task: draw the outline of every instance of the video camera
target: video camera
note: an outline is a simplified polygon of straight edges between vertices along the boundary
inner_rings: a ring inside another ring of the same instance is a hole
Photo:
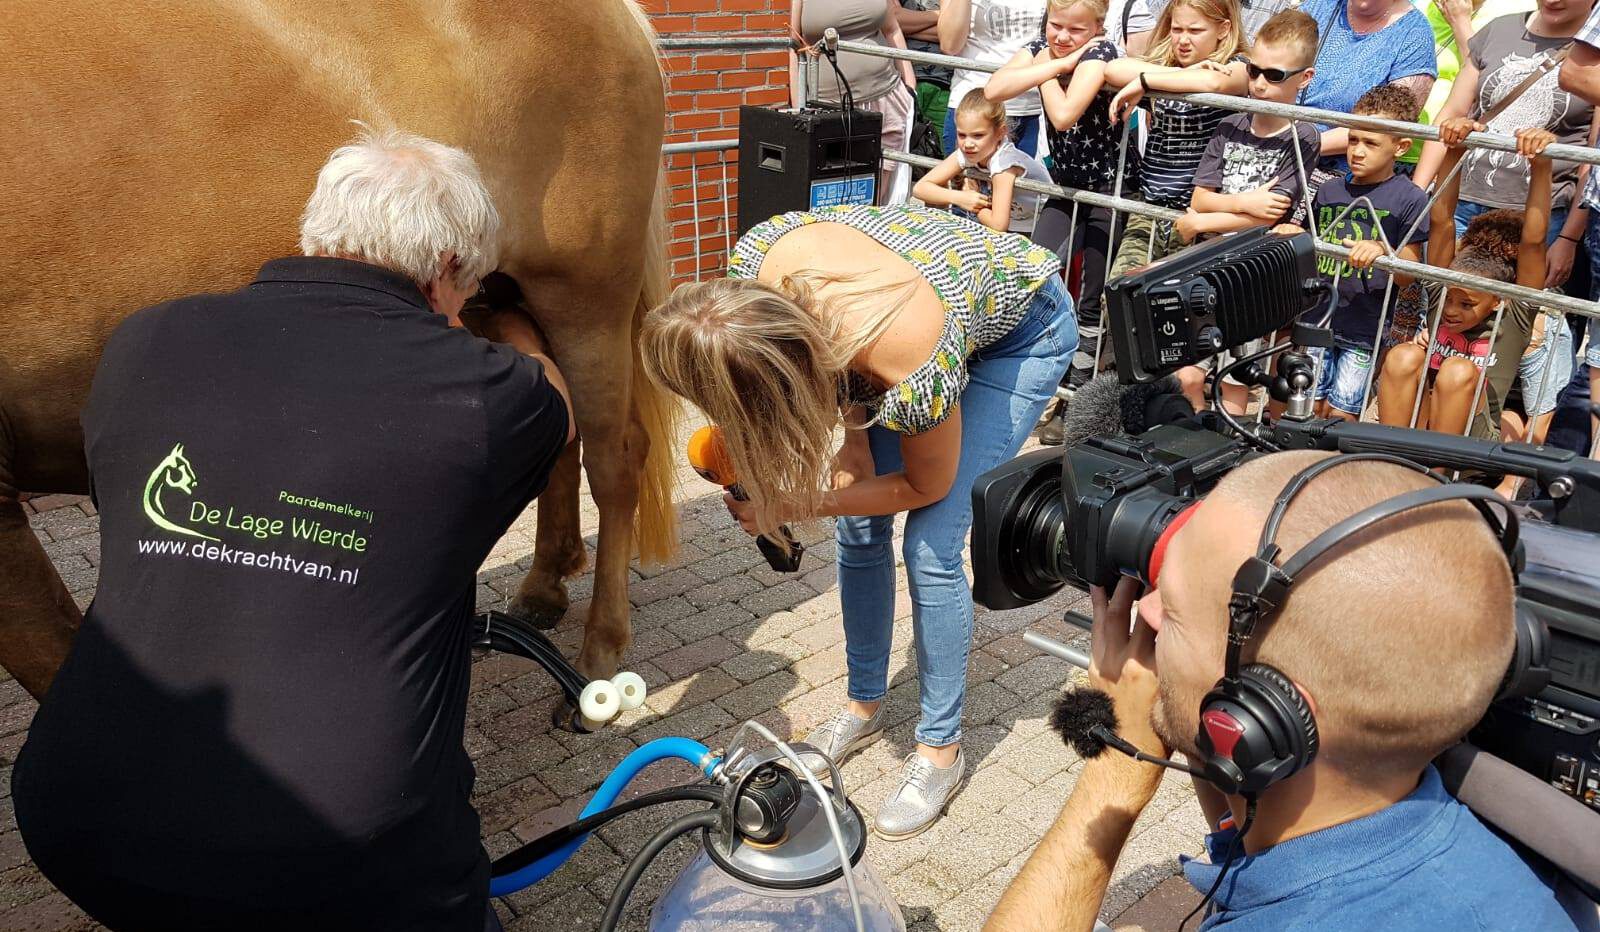
[[[1134,576],[1147,585],[1173,519],[1235,467],[1265,450],[1290,449],[1391,453],[1427,465],[1495,479],[1508,473],[1534,481],[1549,504],[1523,519],[1517,606],[1517,652],[1496,703],[1472,736],[1476,743],[1600,811],[1600,464],[1563,450],[1469,439],[1425,431],[1310,417],[1314,362],[1300,347],[1329,344],[1327,331],[1299,322],[1324,293],[1316,279],[1313,244],[1308,234],[1287,237],[1259,230],[1201,244],[1108,283],[1105,295],[1122,393],[1117,397],[1084,400],[1109,408],[1088,421],[1140,422],[1138,411],[1160,407],[1149,389],[1178,368],[1235,346],[1293,328],[1294,340],[1240,360],[1227,368],[1248,384],[1263,385],[1287,410],[1278,420],[1251,430],[1210,410],[1157,424],[1132,435],[1090,436],[1064,449],[1030,452],[981,476],[973,487],[974,598],[992,610],[1013,608],[1039,602],[1064,587],[1113,586],[1120,576]],[[1281,353],[1276,374],[1256,362]]]

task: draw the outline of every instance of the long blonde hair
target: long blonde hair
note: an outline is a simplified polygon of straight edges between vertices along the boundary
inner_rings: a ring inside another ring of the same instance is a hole
[[[656,384],[694,403],[720,429],[737,478],[755,505],[760,532],[775,539],[780,525],[795,515],[816,515],[828,485],[836,430],[841,424],[841,390],[854,360],[883,334],[911,294],[914,284],[844,291],[824,300],[816,292],[823,285],[856,281],[858,276],[809,271],[786,276],[776,285],[749,279],[723,279],[684,284],[643,320],[640,337],[644,371]]]
[[[1230,61],[1240,49],[1242,15],[1239,0],[1171,0],[1159,17],[1150,46],[1143,57],[1145,61],[1166,66],[1178,66],[1170,33],[1173,13],[1180,7],[1189,7],[1211,22],[1229,24],[1228,33],[1219,42],[1216,50],[1208,58],[1211,62],[1224,63]]]

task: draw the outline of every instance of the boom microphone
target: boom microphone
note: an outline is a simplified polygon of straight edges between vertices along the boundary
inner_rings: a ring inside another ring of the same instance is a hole
[[[1077,689],[1064,692],[1057,702],[1051,716],[1051,726],[1062,735],[1064,741],[1086,760],[1094,759],[1109,747],[1137,760],[1181,771],[1205,779],[1203,771],[1185,763],[1146,754],[1115,733],[1118,725],[1112,700],[1105,692],[1093,689]]]
[[[703,478],[722,487],[740,501],[747,501],[748,497],[738,484],[732,462],[726,451],[720,429],[714,426],[702,426],[689,439],[687,454],[692,467]],[[799,568],[804,549],[785,525],[779,529],[786,546],[778,544],[764,536],[756,538],[758,547],[773,570],[780,572],[796,572]]]

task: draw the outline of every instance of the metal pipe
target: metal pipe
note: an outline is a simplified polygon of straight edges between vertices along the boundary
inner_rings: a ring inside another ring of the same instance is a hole
[[[687,142],[669,143],[662,145],[662,155],[669,155],[714,151],[722,151],[737,150],[739,143],[736,138],[723,140],[699,140]]]
[[[1600,304],[1564,295],[1491,280],[1453,270],[1391,257],[1380,257],[1375,263],[1377,267],[1411,277],[1425,279],[1592,318],[1600,318]],[[1177,211],[1137,201],[1063,187],[1020,178],[1015,183],[1016,188],[1162,220],[1173,220],[1181,214]],[[883,158],[931,169],[938,164],[938,160],[904,153],[884,152]],[[1349,249],[1330,242],[1317,242],[1316,251],[1320,254],[1344,260],[1348,259]]]
[[[1022,635],[1025,643],[1085,670],[1089,668],[1091,661],[1089,654],[1078,648],[1031,630],[1025,630]]]
[[[684,36],[662,36],[657,39],[657,48],[663,51],[682,51],[691,50],[702,51],[737,50],[741,51],[756,50],[789,50],[795,47],[793,39],[787,36],[738,36],[716,37]]]
[[[1430,141],[1440,139],[1440,129],[1428,125],[1265,101],[1216,93],[1195,93],[1181,94],[1151,91],[1147,96],[1186,101],[1231,111],[1265,115],[1355,129],[1363,129]],[[1003,66],[977,62],[956,56],[885,47],[852,40],[842,40],[837,43],[839,51],[972,71],[993,73]],[[1600,148],[1557,143],[1550,145],[1544,152],[1552,159],[1577,163],[1600,164]],[[1517,152],[1515,137],[1492,133],[1471,133],[1464,142],[1467,147],[1508,152]]]

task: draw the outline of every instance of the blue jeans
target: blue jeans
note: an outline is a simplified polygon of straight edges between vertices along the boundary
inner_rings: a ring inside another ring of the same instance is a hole
[[[1012,142],[1025,153],[1037,157],[1041,119],[1039,115],[1017,117],[1009,117],[1011,125],[1009,136]],[[943,131],[943,140],[944,151],[947,156],[955,151],[957,145],[955,123],[954,123],[956,107],[952,104],[947,111]]]
[[[974,611],[962,555],[972,516],[971,490],[977,476],[1016,456],[1070,364],[1078,339],[1073,303],[1056,275],[1041,286],[1026,316],[1006,337],[974,354],[968,361],[968,382],[961,395],[961,449],[955,482],[943,500],[907,513],[902,551],[909,581],[922,713],[915,740],[937,748],[959,741]],[[841,517],[836,524],[838,576],[845,636],[849,699],[866,702],[881,700],[887,692],[895,600],[894,516]],[[880,426],[868,427],[868,439],[878,476],[902,471],[900,436]]]
[[[1359,418],[1364,408],[1368,382],[1371,372],[1373,359],[1370,345],[1358,345],[1336,339],[1333,349],[1312,348],[1311,353],[1321,366],[1319,381],[1313,397],[1317,400],[1327,400],[1332,408]]]

